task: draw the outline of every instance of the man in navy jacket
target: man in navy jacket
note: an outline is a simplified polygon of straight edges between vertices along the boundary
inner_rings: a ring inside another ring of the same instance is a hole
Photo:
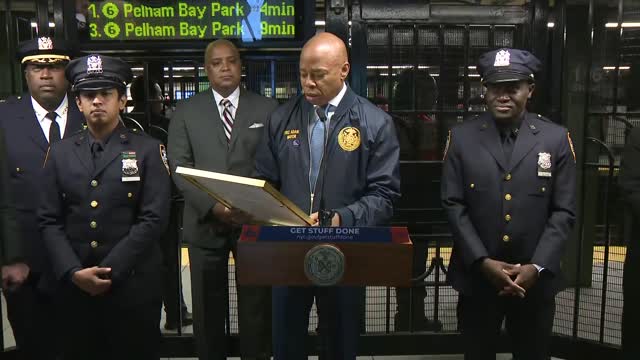
[[[276,109],[267,122],[263,140],[256,154],[256,175],[275,185],[283,194],[317,221],[322,199],[325,210],[331,211],[331,226],[373,226],[385,224],[392,218],[394,201],[400,196],[399,161],[399,147],[391,117],[365,99],[355,94],[345,83],[349,70],[346,47],[338,37],[329,33],[322,33],[314,37],[305,44],[300,57],[300,79],[304,94],[293,99]],[[330,338],[327,355],[329,359],[355,359],[360,319],[359,299],[362,295],[362,288],[340,287],[319,288],[315,287],[275,287],[273,291],[274,358],[278,360],[307,358],[305,345],[309,320],[309,313],[315,297],[321,322],[326,321]],[[326,178],[320,171],[322,161],[326,163]],[[325,129],[328,135],[325,154],[323,149]]]

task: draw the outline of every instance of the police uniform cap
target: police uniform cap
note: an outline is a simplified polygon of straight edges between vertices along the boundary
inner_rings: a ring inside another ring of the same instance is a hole
[[[531,82],[535,81],[534,74],[540,70],[541,63],[534,55],[527,51],[523,50],[507,48],[503,48],[485,53],[480,56],[478,64],[478,71],[482,78],[482,83],[495,83],[516,81],[527,80]]]
[[[52,38],[44,36],[25,41],[18,44],[16,56],[22,64],[54,64],[65,63],[69,61],[73,52],[72,47],[63,39]]]
[[[132,81],[133,75],[130,65],[121,59],[114,57],[99,55],[90,55],[75,59],[68,64],[65,73],[67,79],[72,85],[72,91],[94,91],[115,88],[125,89],[127,84]]]

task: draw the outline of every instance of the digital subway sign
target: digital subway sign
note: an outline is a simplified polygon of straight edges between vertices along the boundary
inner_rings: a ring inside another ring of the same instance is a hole
[[[296,35],[296,7],[295,0],[281,0],[277,1],[261,0],[247,0],[241,1],[231,0],[209,1],[196,0],[176,1],[126,1],[101,0],[90,2],[86,12],[87,25],[90,39],[95,41],[110,40],[182,40],[230,38],[240,39],[246,43],[266,39],[294,39]]]

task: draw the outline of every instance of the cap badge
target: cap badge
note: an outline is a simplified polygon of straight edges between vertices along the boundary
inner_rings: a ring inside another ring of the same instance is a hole
[[[101,74],[103,73],[103,69],[102,60],[100,56],[96,55],[92,56],[87,57],[87,74]]]
[[[41,37],[39,38],[38,39],[38,50],[42,51],[45,50],[53,50],[53,42],[51,38],[47,37]]]
[[[496,53],[494,64],[494,67],[501,67],[510,66],[510,54],[508,50],[501,50]]]

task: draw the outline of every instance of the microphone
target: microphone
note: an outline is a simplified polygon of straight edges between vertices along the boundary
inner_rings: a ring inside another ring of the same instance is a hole
[[[320,196],[318,216],[319,226],[327,227],[331,226],[331,222],[334,212],[325,208],[325,204],[324,187],[326,174],[327,152],[328,135],[327,118],[326,113],[324,107],[316,106],[315,109],[316,114],[321,122],[325,125],[324,128],[324,145],[323,154],[319,171],[321,181]]]
[[[319,106],[316,106],[315,109],[316,114],[320,120],[321,122],[326,123],[327,117],[324,108]],[[325,139],[326,141],[326,137],[325,135]]]

